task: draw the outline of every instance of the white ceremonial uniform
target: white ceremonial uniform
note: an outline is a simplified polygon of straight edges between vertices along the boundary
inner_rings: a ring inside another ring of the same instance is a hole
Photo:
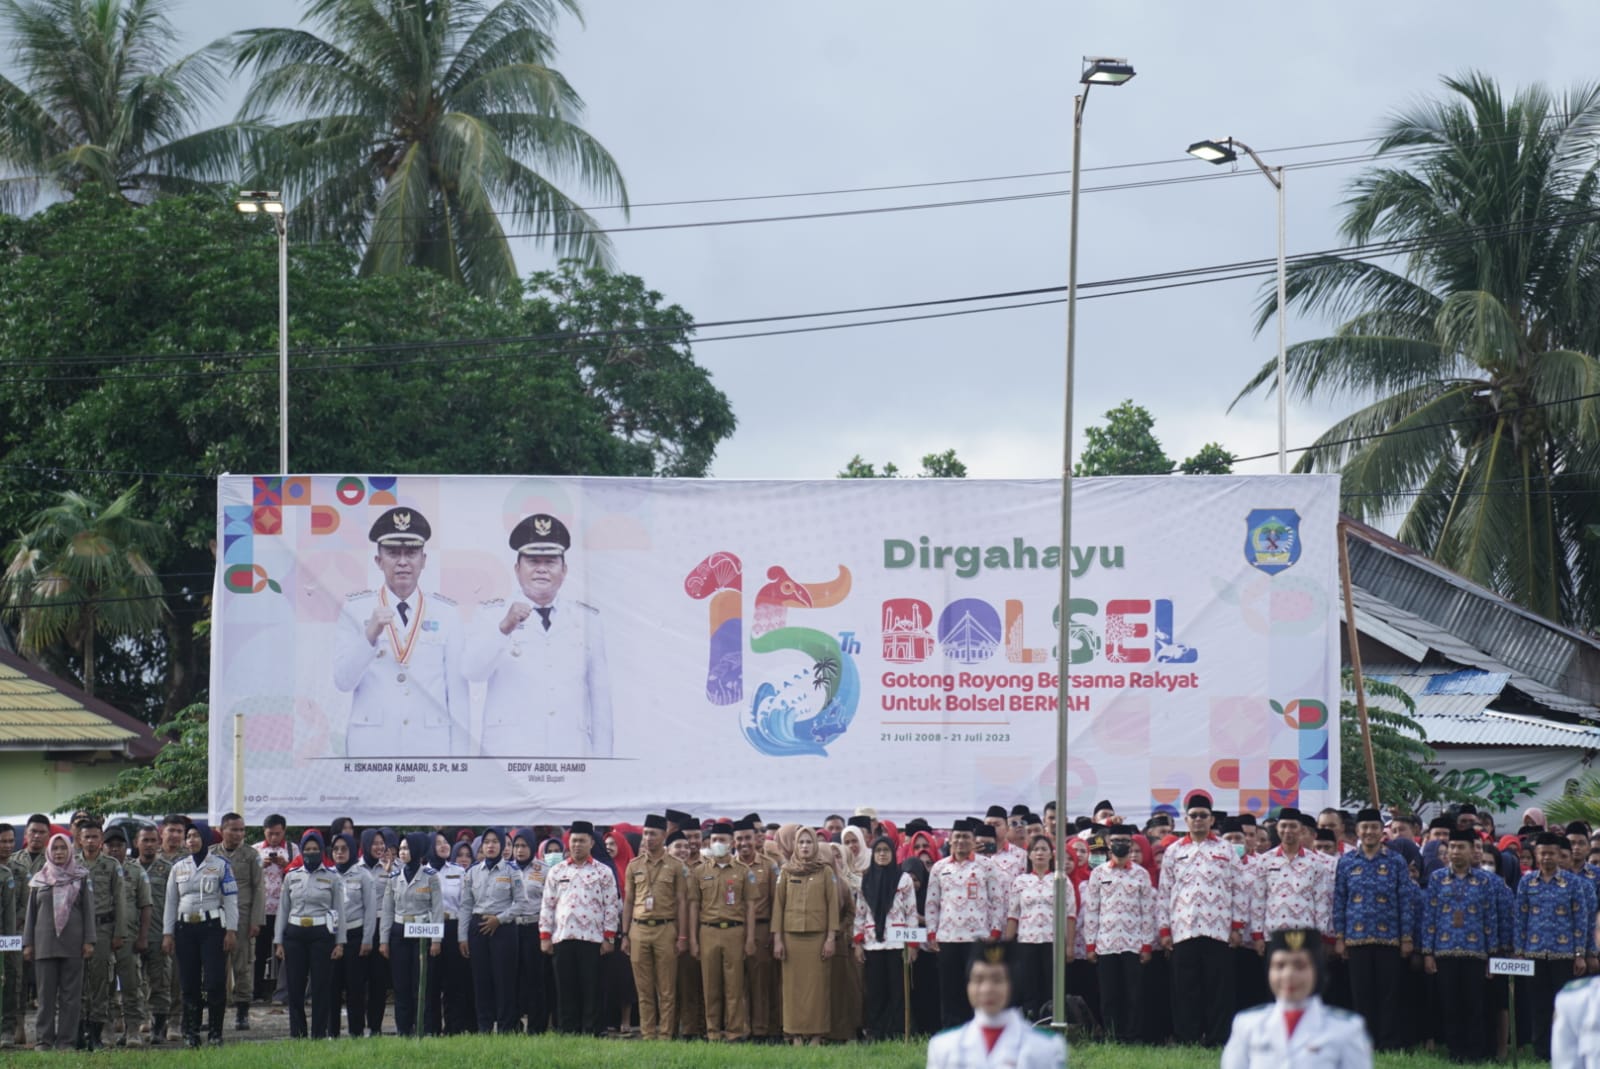
[[[991,1049],[986,1049],[981,1020],[976,1017],[962,1026],[941,1032],[931,1038],[928,1045],[927,1069],[986,1069],[990,1067],[1013,1069],[1064,1069],[1067,1063],[1067,1045],[1063,1038],[1030,1026],[1017,1009],[1006,1009],[997,1019],[1004,1029]]]
[[[463,657],[467,680],[487,681],[479,752],[484,756],[610,757],[613,751],[612,709],[603,630],[598,610],[580,601],[559,598],[550,608],[550,627],[546,629],[538,612],[532,613],[507,636],[499,630],[508,603],[500,598],[483,603],[478,613],[482,621]]]
[[[1243,1011],[1236,1015],[1229,1039],[1222,1053],[1221,1069],[1372,1069],[1373,1054],[1364,1019],[1357,1014],[1325,1005],[1319,997],[1313,996],[1304,1003],[1304,1013],[1291,1038],[1281,1004],[1274,1002]]]
[[[334,656],[334,684],[339,690],[353,693],[346,737],[345,756],[423,757],[467,756],[470,742],[469,691],[462,670],[462,630],[455,602],[440,595],[417,590],[407,599],[409,624],[400,623],[399,613],[372,644],[366,639],[365,624],[378,604],[394,609],[401,599],[387,588],[349,595],[337,625]]]
[[[1551,1043],[1551,1069],[1600,1069],[1600,979],[1586,976],[1569,982],[1556,996]]]

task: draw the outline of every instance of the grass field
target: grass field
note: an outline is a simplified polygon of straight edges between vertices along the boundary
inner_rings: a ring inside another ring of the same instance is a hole
[[[544,1069],[798,1069],[920,1069],[925,1063],[925,1046],[894,1043],[804,1049],[561,1038],[454,1037],[446,1040],[406,1041],[390,1038],[366,1041],[229,1043],[221,1048],[191,1051],[170,1047],[105,1052],[95,1057],[96,1064],[142,1069],[171,1066],[211,1069],[370,1069],[393,1066],[409,1069],[454,1069],[465,1065],[477,1069],[522,1069],[531,1064]],[[1198,1069],[1219,1064],[1217,1053],[1193,1048],[1147,1048],[1082,1045],[1073,1047],[1069,1063],[1075,1069]],[[1435,1057],[1383,1055],[1376,1060],[1377,1069],[1446,1069],[1447,1060]],[[46,1054],[7,1052],[6,1067],[60,1064],[59,1058]],[[1538,1069],[1549,1063],[1525,1060],[1520,1064]]]

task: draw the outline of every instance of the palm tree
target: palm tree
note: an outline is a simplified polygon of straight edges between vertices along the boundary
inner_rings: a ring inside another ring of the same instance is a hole
[[[1585,87],[1558,98],[1536,87],[1505,98],[1491,79],[1471,74],[1444,80],[1450,95],[1397,115],[1378,143],[1378,154],[1391,160],[1354,181],[1341,230],[1352,244],[1399,242],[1405,259],[1393,269],[1373,259],[1327,256],[1295,265],[1288,281],[1289,302],[1340,321],[1333,335],[1296,344],[1288,352],[1288,386],[1305,399],[1353,398],[1366,404],[1324,432],[1296,469],[1341,472],[1345,509],[1360,518],[1402,515],[1398,535],[1442,563],[1545,616],[1583,627],[1600,620],[1600,565],[1593,533],[1600,530],[1600,362],[1600,203],[1595,138],[1600,131],[1600,87]],[[1270,363],[1241,391],[1240,398],[1273,379]],[[1275,297],[1264,300],[1257,329],[1276,313]]]
[[[17,623],[19,651],[35,658],[64,643],[81,657],[84,690],[92,695],[95,687],[95,645],[97,637],[117,638],[141,634],[159,627],[166,613],[160,582],[149,562],[165,540],[160,526],[134,516],[135,491],[127,491],[106,506],[75,492],[62,492],[60,502],[34,515],[29,528],[10,549],[0,599],[7,616]]]
[[[306,237],[365,242],[364,273],[389,273],[411,264],[432,269],[487,295],[516,283],[519,276],[500,213],[514,221],[514,231],[545,236],[559,256],[609,263],[609,242],[596,223],[558,184],[572,179],[603,197],[626,201],[624,182],[611,154],[579,126],[583,101],[551,63],[556,51],[551,29],[560,10],[578,14],[576,0],[312,0],[307,18],[317,31],[257,28],[238,35],[236,62],[257,72],[244,115],[254,119],[281,107],[304,116],[282,124],[259,145],[259,181],[288,192],[295,229]]]
[[[189,133],[196,118],[215,101],[220,75],[218,45],[169,62],[176,33],[163,12],[164,0],[0,0],[0,21],[20,74],[15,81],[0,75],[0,210],[24,212],[44,196],[75,195],[89,183],[136,200],[163,194],[194,192],[234,174],[248,131],[236,125]]]

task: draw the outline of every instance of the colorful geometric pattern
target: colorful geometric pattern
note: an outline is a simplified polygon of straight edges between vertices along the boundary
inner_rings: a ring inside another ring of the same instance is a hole
[[[256,593],[268,588],[277,594],[283,592],[280,584],[270,578],[264,568],[253,562],[253,539],[256,532],[256,516],[262,509],[250,506],[225,506],[223,526],[223,573],[225,590],[234,593]]]

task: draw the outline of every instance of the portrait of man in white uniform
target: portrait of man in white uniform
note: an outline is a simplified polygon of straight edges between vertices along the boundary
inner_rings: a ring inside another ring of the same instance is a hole
[[[567,553],[571,546],[571,535],[562,520],[542,512],[524,518],[509,536],[518,596],[485,602],[463,662],[467,679],[486,682],[480,750],[482,756],[567,758],[610,757],[613,749],[612,711],[601,615],[596,608],[561,592],[568,575]]]

